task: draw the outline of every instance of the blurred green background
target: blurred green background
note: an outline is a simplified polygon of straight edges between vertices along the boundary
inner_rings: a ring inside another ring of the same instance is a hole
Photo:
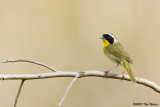
[[[116,65],[113,63],[103,55],[102,48],[102,41],[98,39],[103,33],[109,32],[114,34],[128,52],[134,61],[132,68],[134,74],[138,77],[142,77],[150,80],[160,85],[160,73],[159,69],[160,51],[160,2],[159,0],[0,0],[0,60],[1,62],[6,59],[12,59],[23,58],[42,62],[51,66],[58,70],[71,71],[98,70],[104,71],[109,69]],[[160,106],[160,95],[151,89],[141,85],[135,86],[130,82],[117,80],[92,77],[78,79],[69,92],[61,107],[116,107],[133,106],[133,103],[158,103]],[[53,79],[34,80],[25,82],[17,107],[56,107],[69,83],[74,78],[51,78]],[[5,74],[16,73],[20,74],[37,73],[43,73],[52,72],[47,69],[33,64],[25,63],[10,63],[8,64],[0,63],[0,74]],[[0,107],[13,107],[15,98],[19,87],[20,81],[7,80],[5,81],[0,81]],[[121,73],[125,70],[121,67],[119,67],[111,72]]]

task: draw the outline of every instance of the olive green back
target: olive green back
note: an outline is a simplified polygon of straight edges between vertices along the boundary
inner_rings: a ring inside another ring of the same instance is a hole
[[[130,57],[127,52],[126,52],[122,46],[118,41],[117,43],[111,44],[106,47],[107,52],[110,54],[115,55],[113,56],[117,57],[121,59],[125,59],[131,63],[132,63],[132,61]]]

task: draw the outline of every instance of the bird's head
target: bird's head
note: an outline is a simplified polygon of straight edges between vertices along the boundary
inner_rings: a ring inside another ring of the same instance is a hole
[[[103,41],[104,45],[109,46],[107,45],[112,44],[118,42],[116,38],[116,37],[109,33],[106,33],[102,35],[103,36],[98,39],[103,39]]]

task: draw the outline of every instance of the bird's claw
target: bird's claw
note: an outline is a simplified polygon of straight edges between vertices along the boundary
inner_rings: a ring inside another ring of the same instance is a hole
[[[124,73],[125,72],[120,73],[122,74],[122,77],[121,82],[123,80],[125,76]]]
[[[106,76],[108,79],[108,74],[110,70],[106,70],[108,71],[105,71]]]

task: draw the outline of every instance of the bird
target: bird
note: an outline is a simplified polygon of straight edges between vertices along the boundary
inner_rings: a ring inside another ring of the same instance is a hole
[[[110,33],[106,33],[102,35],[102,37],[98,38],[103,40],[103,51],[106,56],[113,62],[117,64],[116,66],[111,69],[111,70],[119,66],[120,65],[124,67],[128,73],[131,81],[134,83],[136,83],[136,80],[134,74],[133,74],[131,69],[130,64],[132,64],[133,61],[129,55],[125,50],[123,47],[114,35]],[[107,70],[109,71],[106,71],[107,74],[110,70]]]

